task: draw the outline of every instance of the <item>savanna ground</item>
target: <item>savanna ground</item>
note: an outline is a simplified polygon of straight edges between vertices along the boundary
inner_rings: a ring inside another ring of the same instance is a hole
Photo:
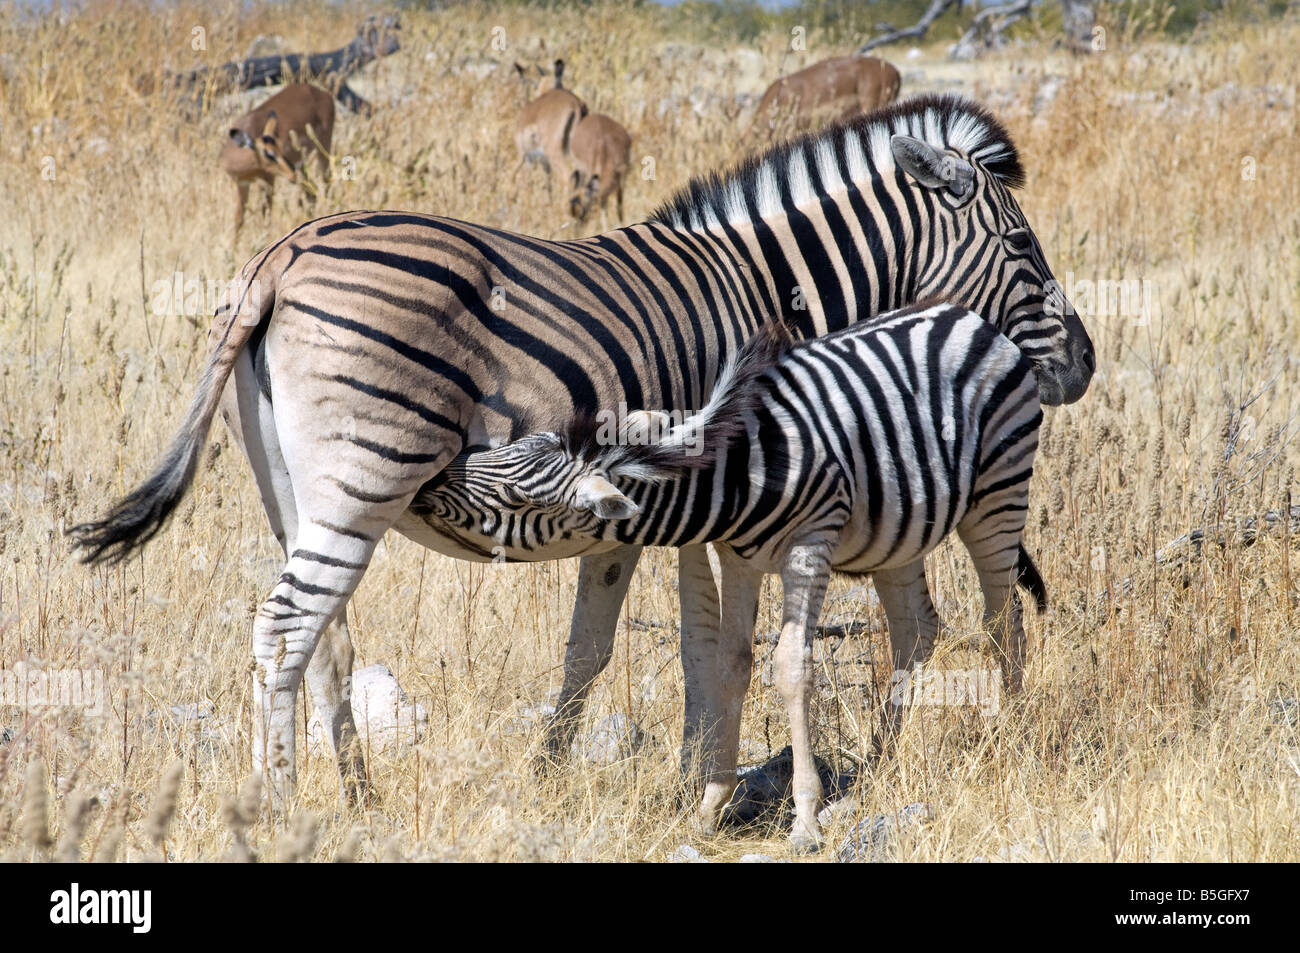
[[[1047,412],[1027,540],[1053,593],[1050,612],[1027,618],[1031,654],[1025,692],[990,718],[958,705],[916,709],[892,759],[870,762],[871,738],[891,668],[880,613],[846,580],[834,583],[825,618],[866,623],[867,635],[819,642],[818,753],[861,777],[849,796],[869,815],[925,801],[931,819],[899,844],[900,859],[959,861],[1002,856],[1174,861],[1300,859],[1298,559],[1285,526],[1248,546],[1235,523],[1287,505],[1296,490],[1300,323],[1300,162],[1297,157],[1300,16],[1221,16],[1171,36],[1159,9],[1102,6],[1103,50],[1081,59],[1057,51],[1049,23],[1027,26],[1009,49],[966,64],[944,59],[953,26],[911,55],[906,45],[880,50],[903,71],[903,95],[955,88],[991,105],[1016,136],[1030,175],[1020,201],[1097,344],[1099,371],[1082,403]],[[48,855],[42,833],[124,860],[159,856],[149,812],[170,765],[184,764],[164,849],[171,860],[218,859],[231,847],[232,796],[250,772],[250,615],[279,572],[279,557],[245,463],[219,424],[190,500],[144,555],[114,569],[87,570],[72,559],[63,529],[95,515],[143,476],[177,423],[194,387],[216,283],[312,211],[282,182],[269,219],[255,202],[237,246],[230,241],[235,190],[215,162],[227,121],[265,93],[219,99],[199,118],[136,91],[138,73],[221,63],[278,34],[287,50],[337,48],[369,9],[295,1],[266,7],[90,3],[76,15],[0,16],[0,553],[0,660],[5,668],[102,670],[108,696],[102,716],[0,707],[0,855],[19,860]],[[338,814],[334,768],[317,750],[300,746],[298,810],[320,822],[311,856],[375,858],[660,860],[683,841],[716,859],[786,851],[779,826],[695,838],[678,800],[676,746],[682,730],[674,554],[648,551],[633,581],[614,661],[591,695],[588,722],[625,712],[652,737],[636,756],[605,767],[581,762],[543,782],[530,769],[541,735],[519,713],[554,699],[575,587],[577,562],[506,568],[455,563],[390,534],[348,610],[360,667],[382,661],[429,716],[424,737],[368,759],[379,806],[365,814]],[[872,21],[808,28],[805,51],[789,52],[790,24],[774,21],[741,37],[704,15],[604,2],[580,8],[479,4],[403,14],[402,51],[365,69],[352,85],[379,107],[370,119],[338,111],[333,176],[315,210],[390,207],[435,212],[553,238],[576,234],[536,168],[516,169],[512,119],[525,98],[508,64],[567,58],[569,87],[628,126],[634,138],[627,218],[639,220],[691,176],[740,156],[751,97],[784,70],[851,49]],[[976,579],[962,550],[946,545],[930,560],[935,597],[949,630],[937,657],[948,668],[984,668]],[[782,701],[760,675],[771,645],[761,645],[744,727],[743,761],[760,761],[786,744]],[[305,839],[262,814],[245,838],[264,857],[297,853]],[[1157,552],[1191,528],[1224,526],[1223,546]],[[768,581],[758,630],[778,628],[778,585]],[[166,712],[193,703],[214,713],[197,727]],[[179,301],[158,292],[179,272]]]

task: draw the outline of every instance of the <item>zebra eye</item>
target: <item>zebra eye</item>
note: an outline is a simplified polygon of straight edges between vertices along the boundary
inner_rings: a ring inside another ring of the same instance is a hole
[[[1010,231],[1004,236],[1007,243],[1012,250],[1018,252],[1026,252],[1030,250],[1032,246],[1032,239],[1029,229],[1025,228],[1018,228]]]

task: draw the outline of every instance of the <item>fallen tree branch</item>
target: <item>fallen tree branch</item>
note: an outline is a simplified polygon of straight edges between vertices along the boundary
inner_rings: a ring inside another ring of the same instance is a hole
[[[952,7],[957,4],[959,0],[932,0],[929,7],[916,24],[911,27],[900,29],[894,29],[882,36],[871,39],[857,49],[858,56],[864,54],[877,47],[893,43],[903,39],[921,37],[926,33],[935,20]]]
[[[1231,523],[1194,529],[1172,540],[1157,551],[1156,562],[1160,568],[1175,568],[1184,564],[1195,556],[1200,555],[1206,542],[1217,544],[1221,549],[1232,542],[1238,542],[1244,547],[1252,545],[1262,536],[1289,536],[1294,540],[1300,540],[1300,505],[1292,505],[1289,510],[1289,521],[1285,509],[1267,511],[1262,516],[1239,519]]]
[[[180,73],[169,73],[163,78],[162,87],[169,91],[192,96],[195,104],[201,106],[205,99],[231,92],[281,84],[292,81],[315,82],[330,90],[343,106],[356,113],[370,114],[374,107],[347,86],[346,78],[379,57],[388,56],[399,49],[397,31],[401,28],[397,18],[368,17],[359,27],[356,37],[344,47],[323,53],[290,53],[256,57],[226,63],[216,67],[202,67]],[[153,77],[144,77],[136,85],[145,96],[153,91]]]

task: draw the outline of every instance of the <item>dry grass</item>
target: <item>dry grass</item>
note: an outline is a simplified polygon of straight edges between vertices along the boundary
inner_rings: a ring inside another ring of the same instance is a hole
[[[67,20],[0,22],[0,169],[7,211],[0,221],[0,661],[56,669],[102,669],[110,697],[103,717],[0,708],[0,856],[82,855],[134,859],[298,858],[659,859],[690,836],[674,783],[682,697],[672,553],[648,553],[632,585],[627,614],[665,627],[624,627],[613,664],[592,694],[591,717],[626,711],[656,739],[640,756],[609,768],[582,765],[542,783],[529,770],[539,733],[517,724],[520,707],[545,703],[558,688],[577,563],[497,568],[457,564],[390,536],[349,609],[360,665],[384,661],[431,717],[421,743],[368,759],[381,804],[366,815],[336,815],[334,768],[314,750],[300,764],[299,816],[273,824],[257,811],[258,791],[236,792],[249,771],[249,617],[279,566],[246,465],[223,433],[179,518],[137,561],[91,572],[71,561],[63,528],[102,509],[143,475],[192,390],[211,298],[191,293],[186,308],[153,314],[153,282],[172,276],[224,282],[249,255],[308,214],[283,184],[269,220],[253,213],[237,248],[230,245],[234,193],[215,161],[226,120],[248,107],[232,96],[198,121],[134,92],[134,70],[220,62],[243,53],[257,33],[282,33],[290,49],[335,47],[350,38],[358,12],[294,1],[249,14],[103,4]],[[974,64],[946,64],[938,46],[902,63],[905,93],[955,85],[994,104],[1022,145],[1031,177],[1021,199],[1061,280],[1148,280],[1159,301],[1154,314],[1088,315],[1100,371],[1082,404],[1049,412],[1028,541],[1052,590],[1054,609],[1030,623],[1032,659],[1025,694],[991,720],[959,707],[917,711],[895,757],[870,769],[854,795],[869,812],[928,801],[934,819],[902,847],[903,858],[964,861],[1041,837],[1045,855],[1067,859],[1300,860],[1298,558],[1288,539],[1229,543],[1172,569],[1156,564],[1156,549],[1186,530],[1275,509],[1296,492],[1294,433],[1300,380],[1300,177],[1295,176],[1300,23],[1205,29],[1185,48],[1108,31],[1108,50],[1085,62],[1062,58],[1044,41]],[[746,119],[733,94],[756,93],[781,66],[786,35],[772,32],[750,53],[714,39],[693,44],[667,13],[606,3],[576,12],[470,6],[405,18],[402,52],[369,68],[355,87],[382,107],[371,120],[340,113],[335,174],[317,210],[388,206],[432,211],[551,237],[572,233],[536,169],[515,170],[511,117],[523,100],[517,82],[488,64],[566,56],[573,88],[626,123],[654,178],[632,177],[627,213],[641,218],[691,174],[734,158]],[[820,702],[818,751],[848,767],[866,754],[888,650],[879,634],[820,647],[832,685]],[[951,632],[941,651],[953,666],[988,665],[978,654],[978,596],[966,557],[947,545],[932,558],[934,589]],[[780,696],[756,677],[745,722],[745,750],[754,761],[785,744]],[[692,841],[716,859],[785,851],[780,830]],[[208,699],[222,724],[201,733],[157,711]],[[878,617],[837,581],[826,615]],[[759,628],[776,628],[775,584],[767,589]],[[491,28],[508,23],[509,50],[493,51]],[[843,52],[810,35],[808,59]],[[191,51],[192,26],[205,26],[207,51]]]

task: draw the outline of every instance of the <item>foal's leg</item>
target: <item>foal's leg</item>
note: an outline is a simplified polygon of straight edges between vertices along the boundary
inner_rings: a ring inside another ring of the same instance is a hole
[[[775,676],[788,712],[793,756],[795,818],[791,834],[791,848],[798,852],[817,850],[820,845],[819,821],[816,817],[824,795],[813,757],[809,708],[813,683],[813,633],[822,607],[831,568],[829,544],[796,545],[786,558],[781,573],[783,588],[783,625],[775,656]]]

